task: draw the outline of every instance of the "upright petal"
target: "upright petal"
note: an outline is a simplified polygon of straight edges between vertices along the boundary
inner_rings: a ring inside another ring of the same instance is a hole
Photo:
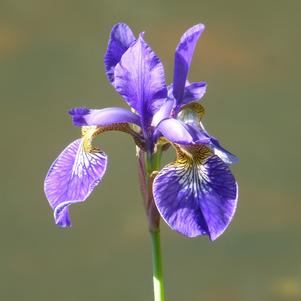
[[[150,122],[152,116],[160,107],[164,102],[167,95],[163,66],[159,59],[144,40],[142,34],[141,34],[136,42],[125,52],[116,68],[114,74],[115,78],[114,85],[117,91],[123,96],[130,106],[136,110],[141,116],[144,123]]]
[[[205,82],[194,82],[194,83],[187,85],[184,90],[184,93],[182,101],[182,105],[185,105],[193,101],[200,100],[205,95],[207,86]]]
[[[74,125],[81,126],[87,126],[85,125],[94,126],[92,125],[101,126],[106,126],[118,123],[131,123],[140,126],[140,120],[139,116],[132,112],[126,109],[122,108],[114,107],[110,107],[112,108],[107,108],[98,110],[83,108],[74,108],[69,111],[69,113],[72,117]]]
[[[104,59],[105,66],[106,72],[108,78],[111,83],[114,81],[114,71],[115,67],[119,62],[122,56],[125,52],[135,40],[135,36],[127,24],[122,23],[118,23],[113,27],[111,32],[107,50]]]
[[[195,47],[198,40],[205,27],[203,24],[198,24],[187,30],[181,38],[179,43],[177,46],[175,54],[174,71],[173,90],[173,94],[176,100],[177,100],[179,104],[182,100],[184,94],[184,90],[191,62]]]
[[[94,150],[90,152],[85,152],[83,144],[83,139],[77,139],[65,148],[64,150],[53,163],[49,170],[44,183],[44,190],[50,205],[54,211],[55,223],[62,227],[66,227],[71,225],[68,208],[70,204],[85,201],[95,187],[101,180],[105,172],[107,164],[107,156],[103,152]]]
[[[223,233],[231,221],[236,209],[238,195],[236,182],[227,165],[220,160],[217,156],[212,155],[210,151],[207,147],[199,145],[200,146],[192,146],[183,151],[178,148],[176,161],[164,167],[155,178],[153,187],[154,199],[158,209],[162,217],[171,228],[188,237],[195,237],[201,235],[209,235],[212,241]]]

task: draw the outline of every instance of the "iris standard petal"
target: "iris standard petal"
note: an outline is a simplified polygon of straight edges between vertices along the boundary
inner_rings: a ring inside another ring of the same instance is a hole
[[[199,100],[205,95],[207,86],[205,82],[195,82],[190,84],[185,87],[184,92],[183,98],[181,104],[184,105],[185,105],[193,101]]]
[[[107,157],[105,153],[96,150],[89,152],[85,152],[83,144],[83,139],[77,139],[66,147],[54,162],[49,170],[44,183],[44,190],[50,205],[54,211],[54,217],[57,224],[62,227],[66,227],[71,225],[68,207],[71,204],[84,201],[88,197],[95,187],[101,180],[106,170],[107,162]]]
[[[114,80],[114,71],[115,67],[119,62],[122,56],[125,52],[135,40],[135,37],[132,31],[127,24],[122,23],[118,23],[113,27],[111,32],[107,50],[104,58],[104,62],[107,76],[111,84]]]
[[[173,90],[173,94],[176,100],[180,103],[183,98],[185,85],[187,78],[192,58],[195,47],[198,40],[205,27],[203,24],[197,24],[186,31],[181,38],[179,43],[177,46],[175,53],[174,71]]]
[[[178,149],[177,160],[163,168],[155,178],[153,188],[154,199],[158,209],[162,217],[171,228],[188,237],[195,237],[201,235],[209,235],[210,239],[214,240],[223,233],[231,221],[236,209],[238,195],[237,184],[227,165],[220,160],[217,156],[212,155],[207,147],[203,146],[194,146],[193,151],[187,149],[185,153]]]
[[[119,123],[132,123],[140,126],[140,120],[139,116],[132,112],[126,109],[117,107],[107,108],[98,110],[83,108],[74,108],[69,111],[69,113],[72,117],[74,125],[81,126],[87,126],[85,125],[94,126],[92,125],[99,126],[106,126]]]
[[[189,144],[193,142],[193,138],[184,123],[176,119],[172,118],[168,118],[161,121],[156,128],[154,135],[157,136],[157,132],[159,131],[165,138],[171,142],[179,144]]]
[[[132,44],[122,57],[120,61],[116,66],[114,74],[115,78],[114,85],[117,91],[123,96],[130,106],[138,112],[144,122],[150,122],[152,116],[161,106],[164,102],[167,95],[167,91],[165,83],[164,71],[163,66],[159,59],[144,40],[142,34],[141,34],[136,42]]]

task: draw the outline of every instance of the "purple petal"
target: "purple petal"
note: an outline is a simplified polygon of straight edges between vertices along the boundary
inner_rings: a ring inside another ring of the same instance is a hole
[[[209,235],[212,241],[223,233],[231,221],[236,209],[238,195],[237,184],[227,165],[221,161],[218,157],[212,156],[206,159],[202,162],[198,162],[195,156],[192,161],[182,156],[178,162],[175,162],[164,167],[155,178],[153,186],[154,199],[158,209],[162,217],[171,228],[188,237],[195,237],[201,235]]]
[[[185,124],[186,128],[189,132],[193,139],[193,143],[196,144],[210,144],[211,140],[211,137],[206,134],[208,133],[206,133],[199,128],[194,125],[189,124]]]
[[[210,138],[211,146],[215,155],[219,157],[222,161],[228,164],[233,164],[238,163],[239,159],[239,158],[222,147],[219,142],[215,137],[211,136]]]
[[[179,43],[177,46],[175,54],[174,78],[173,83],[173,94],[178,103],[182,101],[184,94],[184,90],[192,58],[195,47],[198,40],[201,34],[205,28],[203,24],[198,24],[187,30],[181,38]]]
[[[54,211],[54,217],[57,224],[62,227],[66,227],[71,225],[68,209],[69,204],[85,201],[95,187],[101,180],[105,172],[107,163],[107,157],[105,153],[101,152],[85,152],[83,146],[83,139],[77,139],[66,147],[54,162],[50,168],[44,182],[44,190],[50,205]]]
[[[135,37],[129,26],[123,23],[118,23],[113,27],[111,32],[107,50],[104,59],[105,66],[106,72],[108,78],[111,83],[114,81],[114,71],[115,67],[119,62],[122,56],[130,46],[135,40]]]
[[[140,35],[138,40],[125,52],[116,68],[114,74],[115,78],[114,85],[117,91],[123,96],[130,106],[136,110],[141,115],[143,122],[149,122],[152,116],[161,106],[164,102],[167,95],[163,66],[159,59],[144,40],[142,35]]]
[[[205,82],[195,82],[185,87],[182,102],[183,105],[187,104],[193,101],[199,100],[203,97],[206,92],[206,88],[207,86]]]
[[[166,100],[158,111],[154,114],[152,122],[152,126],[156,127],[161,121],[167,118],[170,118],[174,107],[175,102],[174,99],[166,99]]]
[[[72,117],[74,125],[81,126],[105,126],[118,123],[132,123],[140,126],[140,120],[139,116],[126,109],[122,108],[114,107],[110,107],[112,108],[107,108],[99,110],[96,110],[84,108],[75,108],[70,110],[69,113]]]
[[[172,118],[168,118],[161,121],[158,125],[156,129],[156,131],[161,131],[161,134],[171,142],[179,144],[189,144],[193,142],[193,138],[190,133],[187,129],[186,125],[182,122],[176,119]]]

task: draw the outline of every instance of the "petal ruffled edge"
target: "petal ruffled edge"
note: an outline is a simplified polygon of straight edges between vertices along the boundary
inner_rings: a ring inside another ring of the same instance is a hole
[[[83,139],[77,139],[67,146],[53,163],[50,168],[45,178],[44,187],[45,194],[51,207],[54,211],[54,216],[56,224],[62,227],[69,227],[71,224],[68,208],[71,204],[85,201],[91,193],[95,187],[102,179],[106,170],[107,162],[107,155],[103,152],[94,150],[90,152],[86,152],[84,148],[84,143]]]

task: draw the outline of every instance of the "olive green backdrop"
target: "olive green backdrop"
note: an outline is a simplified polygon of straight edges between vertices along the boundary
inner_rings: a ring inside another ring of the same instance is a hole
[[[133,1],[76,1],[0,0],[0,69],[1,137],[0,300],[48,301],[111,300],[152,300],[152,283],[149,239],[137,183],[135,148],[130,138],[120,133],[108,133],[96,139],[109,156],[109,166],[104,180],[85,204],[73,206],[71,210],[73,229],[60,229],[53,224],[52,213],[43,192],[43,181],[50,164],[65,146],[80,135],[79,128],[73,127],[67,112],[69,108],[83,105],[96,108],[124,105],[121,98],[108,83],[104,73],[103,58],[111,28],[117,21],[127,22],[136,33],[146,31],[145,38],[163,61],[168,80],[172,78],[174,49],[182,33],[191,26],[199,22],[205,23],[206,29],[197,46],[189,78],[193,81],[205,80],[208,84],[208,91],[204,100],[207,114],[204,121],[209,132],[220,138],[223,145],[240,157],[241,162],[232,168],[240,185],[240,201],[234,221],[221,238],[212,244],[206,237],[187,239],[172,231],[163,224],[162,233],[167,301],[274,301],[301,300],[300,167],[300,1],[235,1]]]

